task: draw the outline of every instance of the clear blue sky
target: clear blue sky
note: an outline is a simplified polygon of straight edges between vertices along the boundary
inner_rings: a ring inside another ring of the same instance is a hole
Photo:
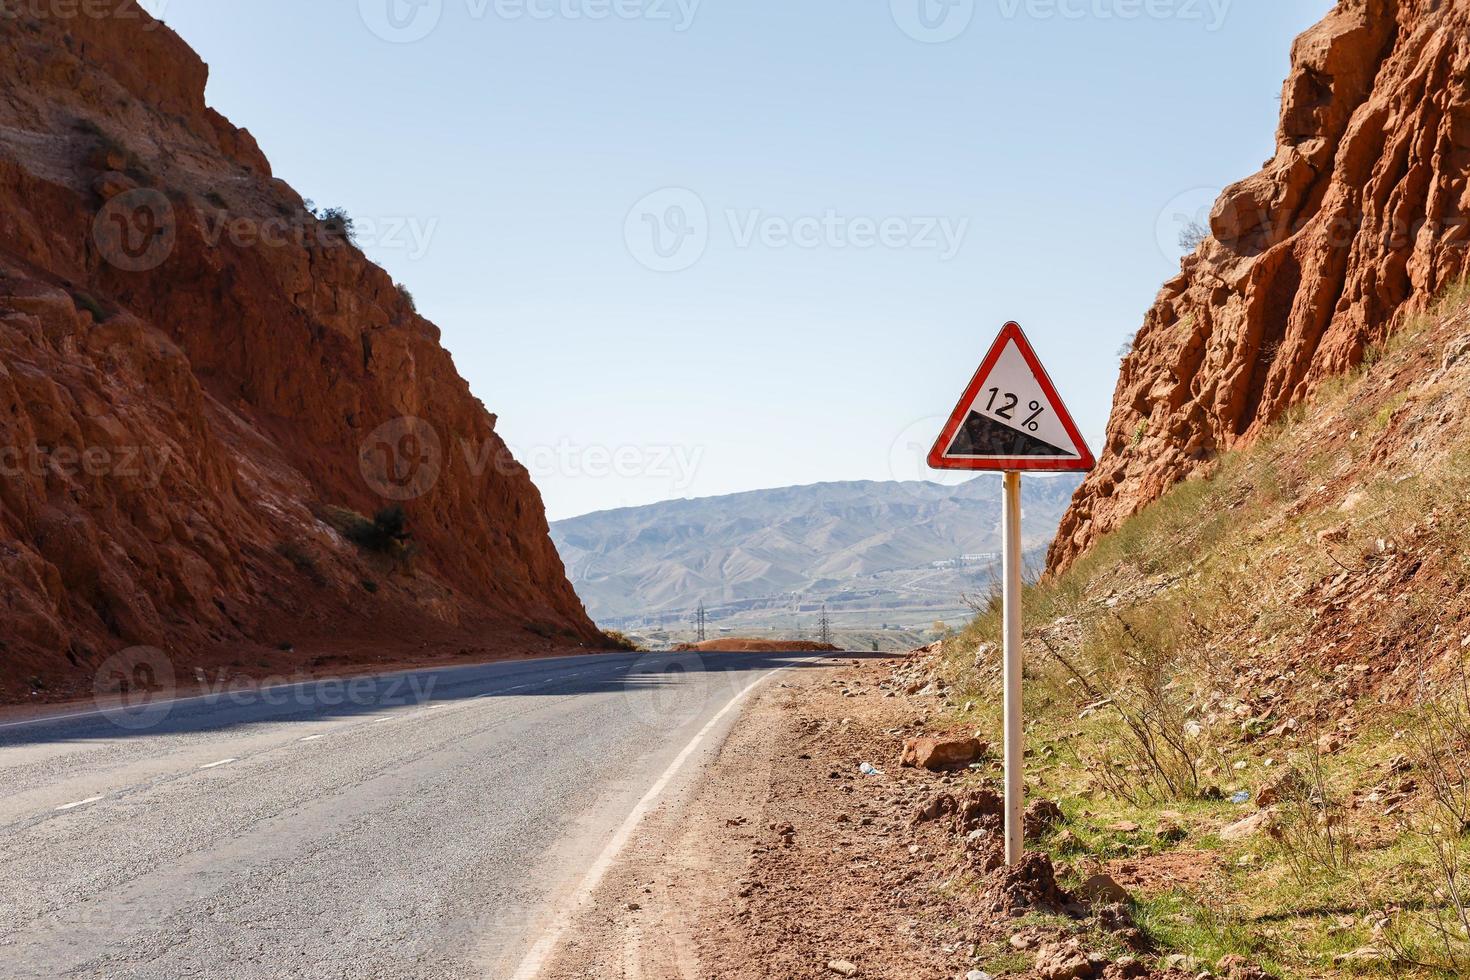
[[[1089,440],[1100,442],[1116,375],[1116,351],[1177,267],[1179,214],[1195,212],[1269,156],[1291,39],[1331,8],[1325,0],[948,0],[778,0],[152,0],[211,65],[210,103],[256,135],[279,175],[320,205],[342,205],[367,229],[365,249],[411,290],[542,489],[552,519],[609,507],[825,480],[919,478],[923,453],[1001,323],[1021,320]]]

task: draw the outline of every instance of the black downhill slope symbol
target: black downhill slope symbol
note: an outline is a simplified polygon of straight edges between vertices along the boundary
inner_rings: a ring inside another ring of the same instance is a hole
[[[953,457],[991,456],[1006,457],[1055,457],[1076,458],[1077,454],[1057,447],[1019,430],[1013,429],[975,411],[971,411],[950,445],[947,455]]]

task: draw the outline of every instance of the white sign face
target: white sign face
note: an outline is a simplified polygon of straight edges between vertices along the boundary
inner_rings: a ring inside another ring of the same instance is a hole
[[[1001,332],[931,451],[929,465],[941,469],[1066,471],[1092,469],[1094,458],[1018,325],[1010,323]]]

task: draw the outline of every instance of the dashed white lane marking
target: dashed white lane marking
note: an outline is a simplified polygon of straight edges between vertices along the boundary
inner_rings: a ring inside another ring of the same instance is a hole
[[[734,696],[685,747],[634,808],[588,871],[568,902],[560,903],[550,924],[527,954],[514,974],[511,980],[533,980],[540,975],[571,923],[574,915],[592,895],[645,816],[650,812],[669,783],[720,722],[753,690],[767,679],[786,668],[779,668],[762,675]]]
[[[207,770],[226,765],[238,761],[236,758],[228,758],[208,764],[200,766],[200,770]]]
[[[105,797],[100,795],[92,797],[58,806],[54,809],[59,812],[66,811],[102,800]]]
[[[325,737],[324,733],[308,736],[298,739],[302,742],[309,742],[321,739]]]

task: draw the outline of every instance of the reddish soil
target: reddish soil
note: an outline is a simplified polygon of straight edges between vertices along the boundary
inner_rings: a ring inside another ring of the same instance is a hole
[[[1089,907],[1061,889],[1049,859],[1034,853],[1016,870],[1002,868],[992,781],[986,776],[937,774],[898,766],[903,736],[917,734],[924,705],[903,695],[890,661],[827,671],[787,671],[762,688],[696,788],[653,813],[573,930],[574,937],[547,975],[558,978],[640,978],[644,980],[824,980],[845,975],[896,980],[942,980],[1009,963],[1006,971],[1050,957],[1088,956],[1056,927],[1016,921],[1032,911],[1073,916],[1078,924],[1106,928],[1125,944],[1138,939],[1120,906]],[[1165,976],[1145,966],[1152,956],[1103,962],[1096,952],[1086,971],[1068,976]],[[864,761],[879,768],[878,775],[862,775]]]

